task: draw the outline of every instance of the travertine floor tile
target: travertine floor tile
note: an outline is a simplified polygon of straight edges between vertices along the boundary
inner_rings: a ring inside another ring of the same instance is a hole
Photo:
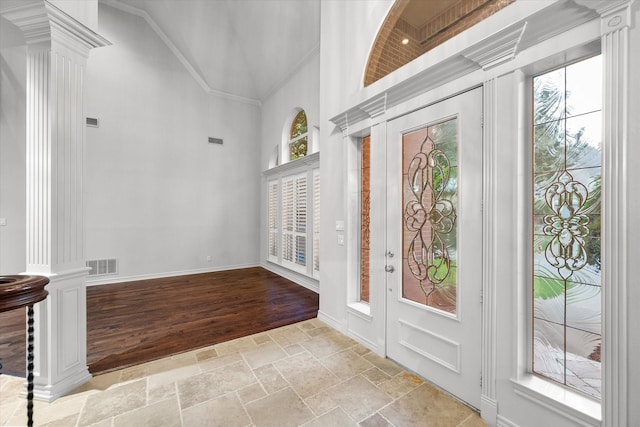
[[[254,373],[268,394],[274,393],[285,388],[289,386],[289,385],[273,365],[266,365],[254,370]]]
[[[211,347],[207,347],[207,348],[196,351],[196,360],[199,362],[216,357],[218,356],[217,352],[213,346]]]
[[[242,361],[234,364],[200,374],[177,382],[181,408],[184,409],[205,401],[215,398],[227,393],[238,390],[256,382],[256,379],[247,365]]]
[[[261,333],[253,336],[253,338],[254,342],[258,345],[264,344],[264,343],[273,341],[271,337],[266,333]]]
[[[349,426],[372,427],[413,427],[417,426],[486,427],[476,412],[389,360],[381,357],[315,319],[263,333],[95,377],[88,383],[52,403],[35,401],[35,425],[51,427],[192,426],[258,427],[265,426],[344,427]],[[20,396],[26,388],[24,379],[0,375],[0,426],[24,426],[26,422],[26,399]]]
[[[443,427],[456,426],[474,412],[472,410],[443,392],[428,384],[425,383],[380,411],[381,414],[397,427],[412,427],[418,425],[429,427]]]
[[[370,417],[366,419],[358,424],[362,427],[394,427],[387,420],[378,413],[375,413]]]
[[[37,400],[34,400],[34,424],[38,425],[52,423],[60,423],[60,420],[74,415],[76,421],[88,395],[80,394],[72,394],[60,398],[55,401],[55,405],[51,403]],[[26,423],[27,405],[26,398],[22,398],[12,417],[7,424],[19,426]]]
[[[344,350],[320,360],[322,364],[338,377],[343,380],[348,379],[373,367],[373,365],[365,359],[350,350]]]
[[[175,382],[171,382],[163,384],[154,387],[148,386],[148,390],[147,403],[151,404],[161,400],[164,400],[177,395],[177,387]]]
[[[338,352],[356,344],[356,342],[349,338],[335,331],[330,332],[313,337],[311,340],[303,342],[302,345],[314,355],[315,357],[322,358]]]
[[[254,402],[249,403],[246,407],[252,421],[256,427],[290,427],[298,426],[312,419],[313,415],[311,411],[290,387],[285,389]]]
[[[333,409],[337,407],[337,405],[326,391],[321,392],[305,399],[305,402],[310,409],[318,416],[328,412]]]
[[[39,420],[34,417],[34,424],[43,427],[64,427],[75,426],[78,419],[79,415],[78,413],[53,421],[41,424]]]
[[[391,376],[395,376],[403,370],[399,366],[390,360],[383,358],[372,352],[370,352],[362,356],[367,360],[382,371]]]
[[[239,353],[245,351],[255,350],[258,346],[252,337],[244,337],[238,339],[218,344],[214,347],[219,355],[222,356],[233,353]]]
[[[199,361],[200,371],[205,372],[236,363],[243,360],[241,354],[237,352],[221,356],[206,359],[200,362]]]
[[[399,398],[424,383],[421,378],[415,375],[407,372],[403,372],[388,380],[378,384],[378,387],[395,399]]]
[[[391,376],[377,368],[372,368],[362,373],[362,376],[370,381],[375,384],[379,384],[390,379]]]
[[[325,392],[330,395],[332,400],[348,414],[353,419],[358,422],[368,417],[392,401],[391,397],[379,389],[364,378],[360,376],[355,377],[329,389]]]
[[[169,370],[151,375],[147,377],[148,382],[148,386],[150,389],[154,389],[165,384],[171,383],[197,375],[201,372],[199,364],[187,364],[189,365],[174,368]]]
[[[279,345],[273,342],[268,342],[253,350],[241,353],[244,358],[252,369],[255,369],[262,366],[267,365],[273,362],[287,357],[288,355]]]
[[[340,408],[336,408],[331,411],[305,424],[304,423],[304,427],[327,427],[332,426],[339,427],[357,427],[357,424]]]
[[[235,393],[230,393],[225,395],[199,404],[191,407],[183,411],[183,425],[190,427],[241,427],[251,425],[251,421]]]
[[[157,402],[151,405],[147,406],[116,416],[113,423],[113,427],[129,427],[133,426],[142,427],[181,427],[180,411],[176,397]]]
[[[241,402],[244,404],[251,402],[266,396],[266,393],[260,384],[256,383],[248,386],[240,390],[238,390],[237,394]]]
[[[459,424],[459,427],[487,427],[487,425],[477,413],[471,413],[465,420]]]
[[[305,352],[274,363],[274,365],[285,379],[295,390],[302,398],[311,396],[339,382],[338,378],[321,364],[316,358]]]
[[[269,334],[275,342],[284,347],[308,341],[310,337],[298,327],[294,325],[295,326],[289,326],[277,329],[269,332]]]
[[[122,413],[136,409],[146,404],[146,379],[142,379],[133,382],[120,385],[109,389],[102,392],[89,395],[80,415],[79,426],[87,426]]]

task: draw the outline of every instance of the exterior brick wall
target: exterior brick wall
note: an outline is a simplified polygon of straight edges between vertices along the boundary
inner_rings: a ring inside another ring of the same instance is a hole
[[[418,29],[412,26],[402,19],[402,13],[411,0],[398,0],[389,13],[377,37],[373,48],[370,54],[365,75],[364,86],[369,85],[467,29],[503,8],[516,0],[461,0],[451,6]],[[404,37],[410,40],[406,46],[401,43]]]
[[[368,136],[363,138],[361,148],[361,238],[360,263],[361,274],[360,275],[360,300],[366,302],[370,302],[369,298],[370,292],[370,137]]]

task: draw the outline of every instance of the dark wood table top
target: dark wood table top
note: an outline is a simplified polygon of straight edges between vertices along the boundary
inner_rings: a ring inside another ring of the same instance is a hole
[[[48,291],[44,289],[49,282],[48,277],[33,275],[5,275],[0,277],[0,312],[7,311],[31,305],[43,300],[47,297]]]

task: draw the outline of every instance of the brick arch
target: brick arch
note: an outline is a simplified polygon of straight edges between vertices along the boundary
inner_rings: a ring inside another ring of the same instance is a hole
[[[425,0],[396,0],[378,33],[369,55],[364,76],[364,86],[366,87],[441,44],[503,8],[516,0],[462,0],[454,1],[445,9],[428,18],[428,20],[417,27],[408,22],[404,15],[405,11],[412,12],[416,3]],[[408,38],[409,44],[403,45],[402,40]]]

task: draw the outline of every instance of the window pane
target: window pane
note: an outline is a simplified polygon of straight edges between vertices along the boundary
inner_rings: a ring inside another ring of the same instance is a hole
[[[293,121],[291,126],[290,139],[292,140],[303,134],[307,133],[307,120],[306,113],[302,109],[296,116]]]
[[[600,363],[601,337],[600,208],[601,204],[601,72],[599,58],[587,60],[534,78],[533,234],[533,327],[534,372],[596,397],[600,397],[601,373]]]
[[[539,124],[562,119],[565,117],[565,69],[563,68],[534,78],[534,124]]]
[[[601,163],[601,140],[602,136],[601,121],[601,111],[591,113],[572,117],[566,119],[567,152],[566,155],[567,168],[583,167],[598,167]]]
[[[290,151],[290,160],[294,160],[307,155],[307,138],[306,136],[300,139],[299,139],[294,142],[290,143],[289,147]]]
[[[602,66],[601,56],[594,57],[566,67],[566,92],[567,116],[573,116],[600,110],[602,103],[602,84],[601,80],[596,81],[592,78],[593,74],[593,70],[600,70]]]

